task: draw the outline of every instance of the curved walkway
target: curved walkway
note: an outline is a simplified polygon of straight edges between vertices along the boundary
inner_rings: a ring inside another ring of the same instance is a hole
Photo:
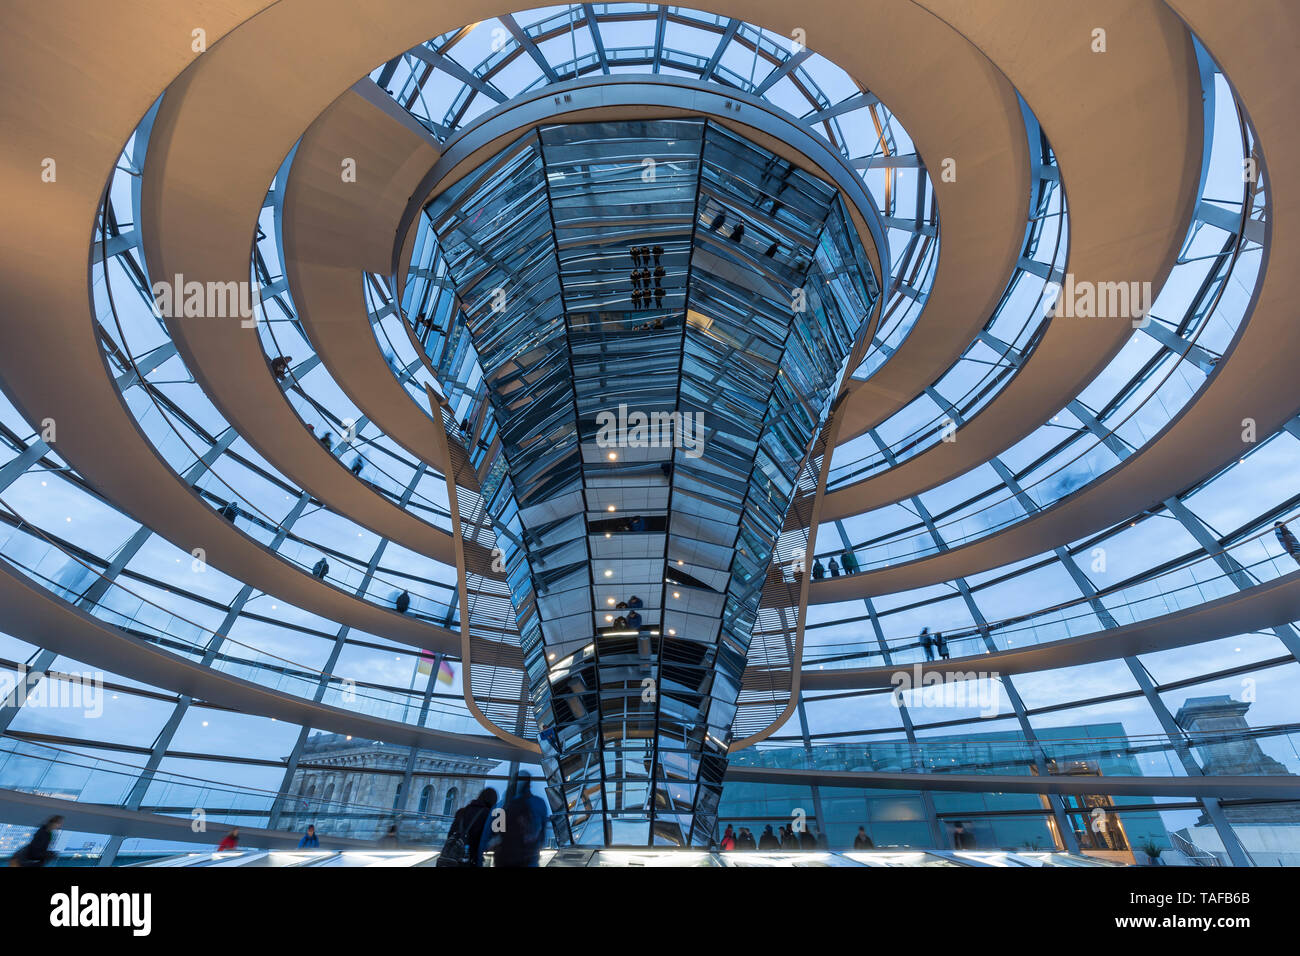
[[[428,431],[433,422],[398,382],[381,353],[369,320],[362,285],[364,271],[386,274],[393,240],[392,227],[421,178],[441,154],[435,141],[368,78],[341,95],[304,134],[291,165],[283,206],[285,269],[300,322],[334,380],[372,422],[419,460],[433,463],[446,475]],[[356,161],[356,181],[344,181],[341,172],[345,159]]]
[[[0,605],[6,608],[6,628],[41,646],[88,665],[245,713],[273,717],[313,728],[465,755],[530,760],[520,750],[493,737],[458,734],[380,718],[289,695],[159,650],[61,600],[0,562]]]
[[[194,832],[192,817],[131,810],[124,807],[71,800],[0,788],[0,817],[11,825],[37,827],[54,814],[64,816],[64,829],[74,832],[108,834],[118,837],[201,844],[210,848],[220,840],[228,828],[216,824],[208,831]],[[240,826],[240,839],[246,845],[266,849],[296,849],[302,833]],[[319,837],[323,849],[362,850],[376,848],[377,842],[331,836],[322,832]]]
[[[1231,79],[1258,134],[1266,172],[1270,207],[1263,280],[1259,283],[1244,331],[1215,369],[1201,395],[1138,452],[1074,496],[1033,515],[1009,529],[967,545],[898,566],[815,583],[809,600],[816,604],[916,588],[1014,562],[1123,521],[1208,476],[1248,449],[1242,438],[1246,422],[1253,422],[1256,436],[1268,437],[1300,411],[1300,382],[1295,375],[1294,357],[1300,350],[1300,328],[1294,320],[1294,303],[1300,295],[1300,272],[1285,265],[1300,260],[1300,188],[1287,173],[1287,159],[1300,154],[1300,131],[1295,123],[1293,104],[1300,95],[1300,77],[1288,69],[1283,50],[1300,44],[1300,16],[1292,7],[1278,6],[1268,31],[1248,30],[1217,8],[1192,6],[1201,16],[1191,24]]]
[[[974,5],[956,0],[917,0],[964,35],[1002,70],[1034,112],[1052,144],[1070,204],[1070,242],[1066,269],[1077,283],[1147,282],[1160,289],[1184,241],[1198,194],[1202,152],[1201,83],[1194,50],[1184,24],[1158,0],[1109,0],[1086,4],[1025,4],[1009,0],[988,0]],[[957,430],[954,441],[940,443],[891,469],[827,494],[828,520],[864,512],[919,493],[962,474],[1016,443],[1081,392],[1134,334],[1131,315],[1102,319],[1054,318],[1041,341],[1006,387],[980,412]],[[869,379],[852,392],[845,408],[845,439],[856,436],[902,406],[886,408]],[[943,235],[940,269],[951,245],[944,203],[950,191],[967,189],[958,164],[958,182],[937,187]],[[1091,52],[1092,29],[1104,23],[1112,38],[1105,53]],[[929,334],[931,301],[921,319],[920,336]],[[981,327],[992,310],[978,313]]]
[[[1239,634],[1260,631],[1300,619],[1300,570],[1278,579],[1185,610],[1087,635],[1054,641],[1019,649],[921,663],[863,668],[818,670],[805,665],[802,674],[803,686],[810,690],[887,688],[893,686],[892,679],[901,672],[913,675],[915,667],[920,667],[920,673],[1002,675],[1058,669],[1193,645]]]
[[[158,457],[125,408],[109,375],[96,337],[87,284],[87,254],[105,182],[131,132],[171,80],[196,58],[189,41],[195,22],[203,22],[209,46],[268,4],[260,1],[202,2],[161,10],[153,3],[129,2],[90,6],[71,0],[11,9],[0,45],[7,75],[36,84],[28,93],[15,88],[1,105],[6,131],[0,148],[6,167],[40,171],[45,158],[56,159],[56,181],[35,187],[15,175],[0,182],[0,192],[11,211],[9,228],[0,232],[0,284],[7,306],[0,318],[6,346],[0,350],[0,374],[8,397],[32,424],[51,419],[57,424],[56,452],[126,513],[186,551],[201,545],[210,564],[283,600],[331,620],[421,646],[456,647],[456,636],[364,601],[311,577],[236,529],[207,505]],[[48,36],[59,36],[61,49],[80,69],[52,71],[45,53]],[[46,202],[31,202],[31,189],[46,189]],[[112,84],[92,84],[87,76],[114,76]],[[127,63],[119,56],[122,49],[133,51]]]
[[[1293,800],[1300,796],[1300,776],[1207,776],[1185,777],[1157,776],[1038,776],[1034,775],[864,772],[763,768],[731,764],[724,779],[729,783],[755,783],[768,785],[921,791],[949,791],[983,793],[1022,793],[1035,794],[1135,796],[1168,796],[1192,799],[1204,796],[1274,800]]]

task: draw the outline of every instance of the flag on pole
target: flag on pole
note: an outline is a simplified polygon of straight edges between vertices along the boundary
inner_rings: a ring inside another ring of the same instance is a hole
[[[441,662],[437,679],[440,683],[449,684],[453,683],[455,676],[455,671],[451,664],[445,659]]]
[[[422,675],[430,675],[432,672],[436,655],[432,652],[421,648],[417,665],[417,672]]]

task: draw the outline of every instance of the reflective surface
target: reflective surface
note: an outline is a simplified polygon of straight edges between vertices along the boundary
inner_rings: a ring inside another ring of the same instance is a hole
[[[711,122],[684,120],[551,126],[528,134],[435,199],[427,208],[471,333],[500,443],[480,455],[479,470],[511,587],[559,841],[583,844],[705,844],[710,838],[760,591],[801,469],[847,355],[879,292],[835,189]]]

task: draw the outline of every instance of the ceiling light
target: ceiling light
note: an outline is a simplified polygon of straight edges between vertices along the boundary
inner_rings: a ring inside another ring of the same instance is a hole
[[[613,571],[607,568],[603,573],[606,578],[612,577]]]
[[[613,512],[616,510],[614,505],[610,505],[606,508],[608,512]]]
[[[674,599],[680,598],[680,592],[674,590],[673,595]]]

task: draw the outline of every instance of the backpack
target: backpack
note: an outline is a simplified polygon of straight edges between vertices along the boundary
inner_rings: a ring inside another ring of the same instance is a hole
[[[468,805],[456,813],[442,850],[437,858],[436,867],[469,867],[475,865],[472,855],[472,847],[470,836],[473,832],[473,824],[469,820],[469,815],[479,808],[472,805]],[[479,815],[474,815],[474,822],[481,822]]]

